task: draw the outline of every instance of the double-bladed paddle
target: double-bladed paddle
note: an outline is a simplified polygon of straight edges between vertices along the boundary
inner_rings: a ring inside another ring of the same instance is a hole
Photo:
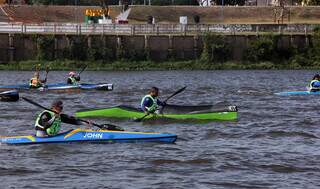
[[[0,100],[3,101],[9,101],[13,102],[14,101],[18,101],[19,99],[19,94],[17,90],[12,90],[8,91],[0,92]]]
[[[105,124],[99,125],[101,124],[94,123],[90,121],[77,118],[73,118],[75,119],[82,122],[89,124],[91,124],[104,130],[109,130],[124,131],[124,129],[118,126],[110,124]],[[48,111],[54,112],[53,110],[45,107],[33,101],[32,100],[25,97],[20,97],[29,103],[41,108]],[[61,114],[62,118],[63,116],[67,117],[71,117],[65,114]],[[55,113],[57,113],[56,111]]]
[[[186,86],[182,88],[177,91],[168,97],[163,101],[163,105],[164,104],[161,109],[162,110],[164,106],[165,106],[167,101],[176,95],[180,93],[186,89]],[[151,113],[149,113],[145,114],[143,117],[139,118],[133,120],[136,122],[140,122],[141,121]]]

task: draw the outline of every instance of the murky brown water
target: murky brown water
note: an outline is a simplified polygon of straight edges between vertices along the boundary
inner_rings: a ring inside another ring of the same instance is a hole
[[[73,114],[77,109],[111,106],[121,104],[139,105],[140,99],[151,86],[155,85],[161,88],[162,97],[169,95],[182,86],[188,86],[184,92],[171,99],[170,103],[185,104],[214,104],[223,100],[239,106],[239,120],[235,122],[214,122],[202,124],[194,123],[146,124],[129,121],[115,122],[129,131],[150,131],[176,133],[179,137],[176,144],[74,144],[58,144],[23,146],[0,145],[0,172],[1,188],[140,188],[319,188],[320,169],[319,112],[319,96],[278,97],[272,94],[275,92],[297,90],[303,90],[315,72],[311,71],[210,71],[128,72],[91,72],[87,71],[82,74],[82,81],[94,83],[105,82],[114,83],[115,89],[111,92],[102,92],[96,91],[77,94],[29,93],[22,93],[21,96],[29,97],[48,107],[53,99],[60,98],[64,101],[66,113]],[[35,115],[40,109],[22,101],[14,103],[0,103],[0,136],[32,134]],[[0,71],[0,84],[26,83],[32,72],[10,72]],[[67,72],[50,72],[48,83],[61,82]],[[74,126],[63,125],[65,130]],[[101,123],[106,120],[95,120]]]

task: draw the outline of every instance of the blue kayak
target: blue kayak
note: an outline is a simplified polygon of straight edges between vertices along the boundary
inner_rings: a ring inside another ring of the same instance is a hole
[[[93,130],[75,129],[57,135],[52,137],[46,137],[24,136],[0,137],[0,143],[13,144],[30,144],[53,143],[60,143],[83,142],[107,143],[122,142],[120,143],[128,142],[155,142],[170,143],[174,143],[178,136],[173,134],[159,133],[132,132],[118,131],[101,130],[95,131]]]
[[[283,92],[276,93],[274,94],[282,96],[297,95],[320,95],[320,91],[313,92],[307,91],[293,91],[289,92]]]
[[[73,85],[62,83],[58,83],[54,84],[49,84],[44,87],[36,88],[37,89],[31,88],[30,89],[29,84],[12,85],[0,86],[0,90],[31,90],[29,89],[42,91],[59,90],[101,90],[108,91],[113,90],[113,84],[104,83],[94,84],[80,83],[82,84]]]

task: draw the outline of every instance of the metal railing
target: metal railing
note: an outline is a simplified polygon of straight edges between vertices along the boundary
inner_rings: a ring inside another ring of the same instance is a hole
[[[39,34],[85,34],[125,35],[190,35],[199,34],[207,32],[213,32],[236,35],[237,34],[251,33],[256,34],[263,32],[278,33],[289,33],[308,34],[313,32],[313,29],[318,25],[302,24],[283,24],[279,25],[275,24],[190,24],[186,25],[178,24],[96,24],[74,23],[52,23],[34,24],[12,23],[0,22],[0,33],[17,33],[30,34],[34,33]]]

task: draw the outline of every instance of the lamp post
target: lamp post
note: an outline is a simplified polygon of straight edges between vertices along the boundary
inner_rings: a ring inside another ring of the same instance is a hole
[[[223,11],[224,5],[224,0],[222,0],[222,23],[224,20],[224,9]]]
[[[74,10],[74,14],[75,22],[77,23],[78,22],[77,11],[77,3],[78,5],[77,0],[75,0],[74,3],[75,5]]]

